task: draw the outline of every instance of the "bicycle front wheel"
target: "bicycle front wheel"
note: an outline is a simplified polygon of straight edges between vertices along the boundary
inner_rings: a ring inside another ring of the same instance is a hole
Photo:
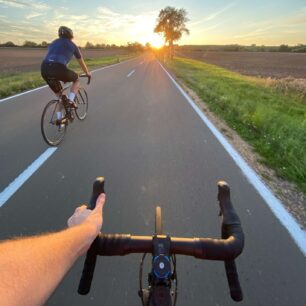
[[[49,146],[55,146],[59,144],[63,139],[65,135],[67,127],[67,124],[59,124],[58,115],[60,112],[62,119],[65,115],[64,108],[59,100],[51,100],[46,106],[43,111],[41,119],[41,130],[43,138]]]
[[[79,120],[84,120],[87,114],[88,108],[88,97],[87,93],[84,88],[80,88],[77,94],[76,93],[75,101],[78,107],[75,111],[76,115],[77,116]]]
[[[162,222],[161,207],[157,206],[155,209],[155,234],[158,235],[162,235]]]

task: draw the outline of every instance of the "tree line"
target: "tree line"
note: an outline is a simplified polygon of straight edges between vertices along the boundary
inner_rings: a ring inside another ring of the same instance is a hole
[[[88,41],[85,45],[86,50],[87,49],[126,49],[130,51],[136,52],[140,52],[145,50],[149,48],[149,44],[146,44],[146,47],[141,44],[137,42],[129,42],[125,45],[122,45],[118,46],[115,44],[103,44],[105,43],[100,44],[96,44],[89,42]],[[38,43],[31,41],[26,40],[22,45],[18,45],[11,41],[9,41],[5,43],[0,43],[0,47],[7,47],[26,48],[47,48],[49,44],[48,42],[44,41],[40,43]]]

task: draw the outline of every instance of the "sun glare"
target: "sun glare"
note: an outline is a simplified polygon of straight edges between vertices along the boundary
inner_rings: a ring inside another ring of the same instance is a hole
[[[161,36],[155,33],[154,33],[151,38],[149,42],[151,45],[153,47],[158,49],[162,47],[164,43],[164,42]]]
[[[135,41],[137,41],[144,45],[148,43],[154,48],[160,48],[163,46],[164,42],[162,37],[156,33],[153,32],[153,31],[155,24],[155,17],[151,16],[139,16],[135,22],[131,27],[129,33],[131,36],[135,37]]]

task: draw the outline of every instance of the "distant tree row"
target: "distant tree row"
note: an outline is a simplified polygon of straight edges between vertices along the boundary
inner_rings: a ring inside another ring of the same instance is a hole
[[[125,45],[118,46],[114,44],[94,44],[90,42],[87,42],[85,46],[86,49],[114,49],[118,48],[123,49],[128,49],[129,51],[138,52],[144,51],[144,50],[148,48],[148,44],[145,46],[137,42],[132,42],[134,43],[129,42]]]
[[[284,44],[283,44],[279,46],[268,46],[262,45],[258,46],[255,44],[253,44],[249,46],[246,46],[235,44],[231,45],[192,45],[176,46],[176,50],[193,51],[236,51],[259,52],[289,52],[302,53],[306,53],[306,45],[304,44],[299,44],[295,46],[291,46]]]
[[[0,43],[0,47],[19,47],[36,48],[44,48],[48,47],[48,43],[45,41],[44,41],[39,44],[35,42],[26,40],[22,45],[18,45],[11,41],[9,41],[5,43]]]
[[[94,44],[90,42],[86,42],[85,48],[90,49],[127,49],[130,51],[135,52],[139,52],[143,51],[148,48],[148,44],[147,43],[146,47],[141,44],[137,42],[133,42],[133,43],[129,42],[125,45],[118,46],[114,44]],[[26,41],[21,45],[17,45],[11,41],[9,41],[5,43],[0,43],[0,47],[12,47],[39,48],[47,48],[49,44],[45,41],[39,44],[32,41]]]

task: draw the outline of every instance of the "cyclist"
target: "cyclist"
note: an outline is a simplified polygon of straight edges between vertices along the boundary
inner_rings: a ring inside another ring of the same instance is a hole
[[[68,221],[68,229],[54,233],[5,241],[0,243],[0,306],[11,305],[9,306],[20,305],[26,306],[35,305],[43,305],[55,289],[79,256],[85,253],[99,233],[103,223],[103,209],[105,201],[105,194],[101,194],[96,201],[96,206],[94,210],[86,209],[85,205],[78,207]]]
[[[74,54],[80,66],[86,75],[91,77],[91,74],[86,65],[79,49],[72,41],[74,37],[73,32],[71,29],[65,26],[60,26],[58,30],[58,34],[59,38],[55,40],[49,45],[48,52],[41,65],[41,74],[43,78],[47,83],[53,92],[58,96],[59,96],[61,88],[59,81],[68,82],[73,82],[68,98],[71,107],[76,108],[78,107],[74,101],[75,96],[78,91],[80,85],[80,81],[77,73],[67,68],[67,65],[71,59]]]

